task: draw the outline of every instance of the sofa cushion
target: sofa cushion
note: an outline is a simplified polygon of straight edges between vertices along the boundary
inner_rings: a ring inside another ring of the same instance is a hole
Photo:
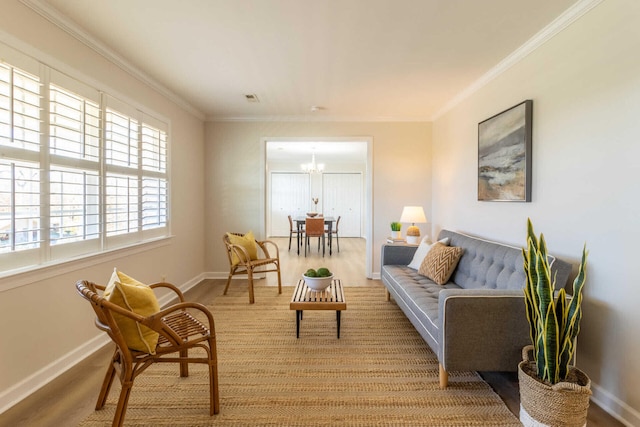
[[[437,242],[430,250],[420,266],[419,273],[429,278],[439,285],[444,285],[448,281],[457,265],[464,251],[463,248],[454,246],[450,247]]]
[[[437,349],[440,338],[439,325],[439,294],[442,289],[461,289],[455,284],[450,282],[443,286],[437,285],[431,280],[406,266],[398,265],[383,265],[381,276],[398,304],[421,335],[433,348]]]
[[[415,270],[419,270],[420,267],[424,259],[434,244],[427,242],[428,237],[425,237],[420,244],[417,249],[412,260],[407,266]],[[449,238],[445,238],[438,241],[438,243],[441,243],[445,245],[449,245]]]

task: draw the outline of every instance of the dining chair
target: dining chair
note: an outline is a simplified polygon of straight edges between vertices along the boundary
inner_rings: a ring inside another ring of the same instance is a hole
[[[332,237],[335,236],[338,252],[340,252],[339,243],[339,234],[338,236],[339,226],[341,216],[338,216],[337,221],[336,219],[335,227],[332,227],[331,232]],[[329,233],[329,229],[327,227],[324,232]],[[334,238],[331,238],[331,243],[333,239]]]
[[[305,223],[305,258],[307,254],[307,249],[309,246],[309,237],[318,237],[318,253],[320,249],[320,238],[322,241],[322,252],[324,258],[325,252],[325,237],[324,222],[324,218],[320,217],[321,218],[306,218]]]
[[[76,291],[90,303],[96,315],[95,326],[106,333],[116,345],[114,353],[107,369],[95,408],[97,411],[104,407],[113,381],[117,374],[121,387],[112,423],[113,427],[122,426],[135,378],[153,364],[161,362],[179,364],[180,377],[188,377],[188,363],[199,363],[208,365],[210,416],[219,413],[218,375],[215,330],[213,317],[210,311],[202,304],[191,302],[185,302],[182,292],[172,284],[162,282],[149,285],[152,290],[159,288],[175,292],[178,302],[151,315],[142,315],[137,313],[132,300],[140,301],[140,295],[136,294],[137,298],[128,298],[123,305],[104,293],[107,287],[85,280],[76,281]],[[136,337],[131,336],[131,330],[155,334],[157,341],[153,338],[153,346],[146,351],[130,349]],[[198,349],[189,356],[189,350]],[[151,415],[153,408],[152,404],[148,409]],[[171,393],[170,388],[163,393]],[[180,392],[175,387],[173,392]]]
[[[292,239],[293,235],[296,235],[296,241],[298,246],[301,242],[300,243],[299,233],[304,233],[304,228],[303,226],[301,230],[298,230],[297,224],[295,227],[291,215],[288,215],[288,219],[290,227],[289,244],[288,250],[290,251],[291,247]]]

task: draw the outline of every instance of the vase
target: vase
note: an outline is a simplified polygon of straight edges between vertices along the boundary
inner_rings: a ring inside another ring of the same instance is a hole
[[[529,360],[523,351],[524,360],[518,364],[518,374],[520,393],[520,420],[525,427],[553,427],[557,426],[570,427],[585,427],[591,392],[591,382],[587,375],[576,367],[570,367],[567,380],[551,385],[539,379],[535,362]]]
[[[393,231],[392,229],[391,234],[392,238],[396,239],[400,239],[401,237],[401,231]]]

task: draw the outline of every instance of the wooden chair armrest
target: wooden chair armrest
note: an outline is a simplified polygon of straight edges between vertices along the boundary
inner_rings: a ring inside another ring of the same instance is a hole
[[[100,297],[100,304],[106,306],[110,311],[115,312],[131,319],[137,322],[143,323],[146,318],[128,309],[119,306],[109,301],[105,297]]]
[[[158,282],[156,283],[150,284],[149,287],[153,289],[160,288],[166,288],[172,290],[178,297],[180,302],[184,302],[185,301],[183,293],[174,285],[170,283],[166,282]]]
[[[236,255],[240,261],[240,264],[246,264],[250,261],[250,257],[247,250],[242,246],[240,245],[232,244],[230,243],[229,245],[231,249]]]
[[[276,243],[270,240],[265,240],[261,241],[255,241],[262,250],[266,258],[275,258],[279,259],[279,249]],[[271,257],[269,251],[269,247],[272,247],[275,251],[276,256],[275,257]]]

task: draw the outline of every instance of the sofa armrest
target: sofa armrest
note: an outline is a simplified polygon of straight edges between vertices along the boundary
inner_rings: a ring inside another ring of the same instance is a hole
[[[530,334],[525,308],[523,290],[471,289],[443,289],[439,294],[440,347],[438,353],[438,359],[446,371],[457,370],[488,371],[516,371],[518,363],[521,359],[521,351],[524,346],[530,344]]]
[[[382,246],[381,261],[381,265],[408,265],[412,260],[416,250],[417,250],[418,246],[401,245],[386,245],[386,244]]]

